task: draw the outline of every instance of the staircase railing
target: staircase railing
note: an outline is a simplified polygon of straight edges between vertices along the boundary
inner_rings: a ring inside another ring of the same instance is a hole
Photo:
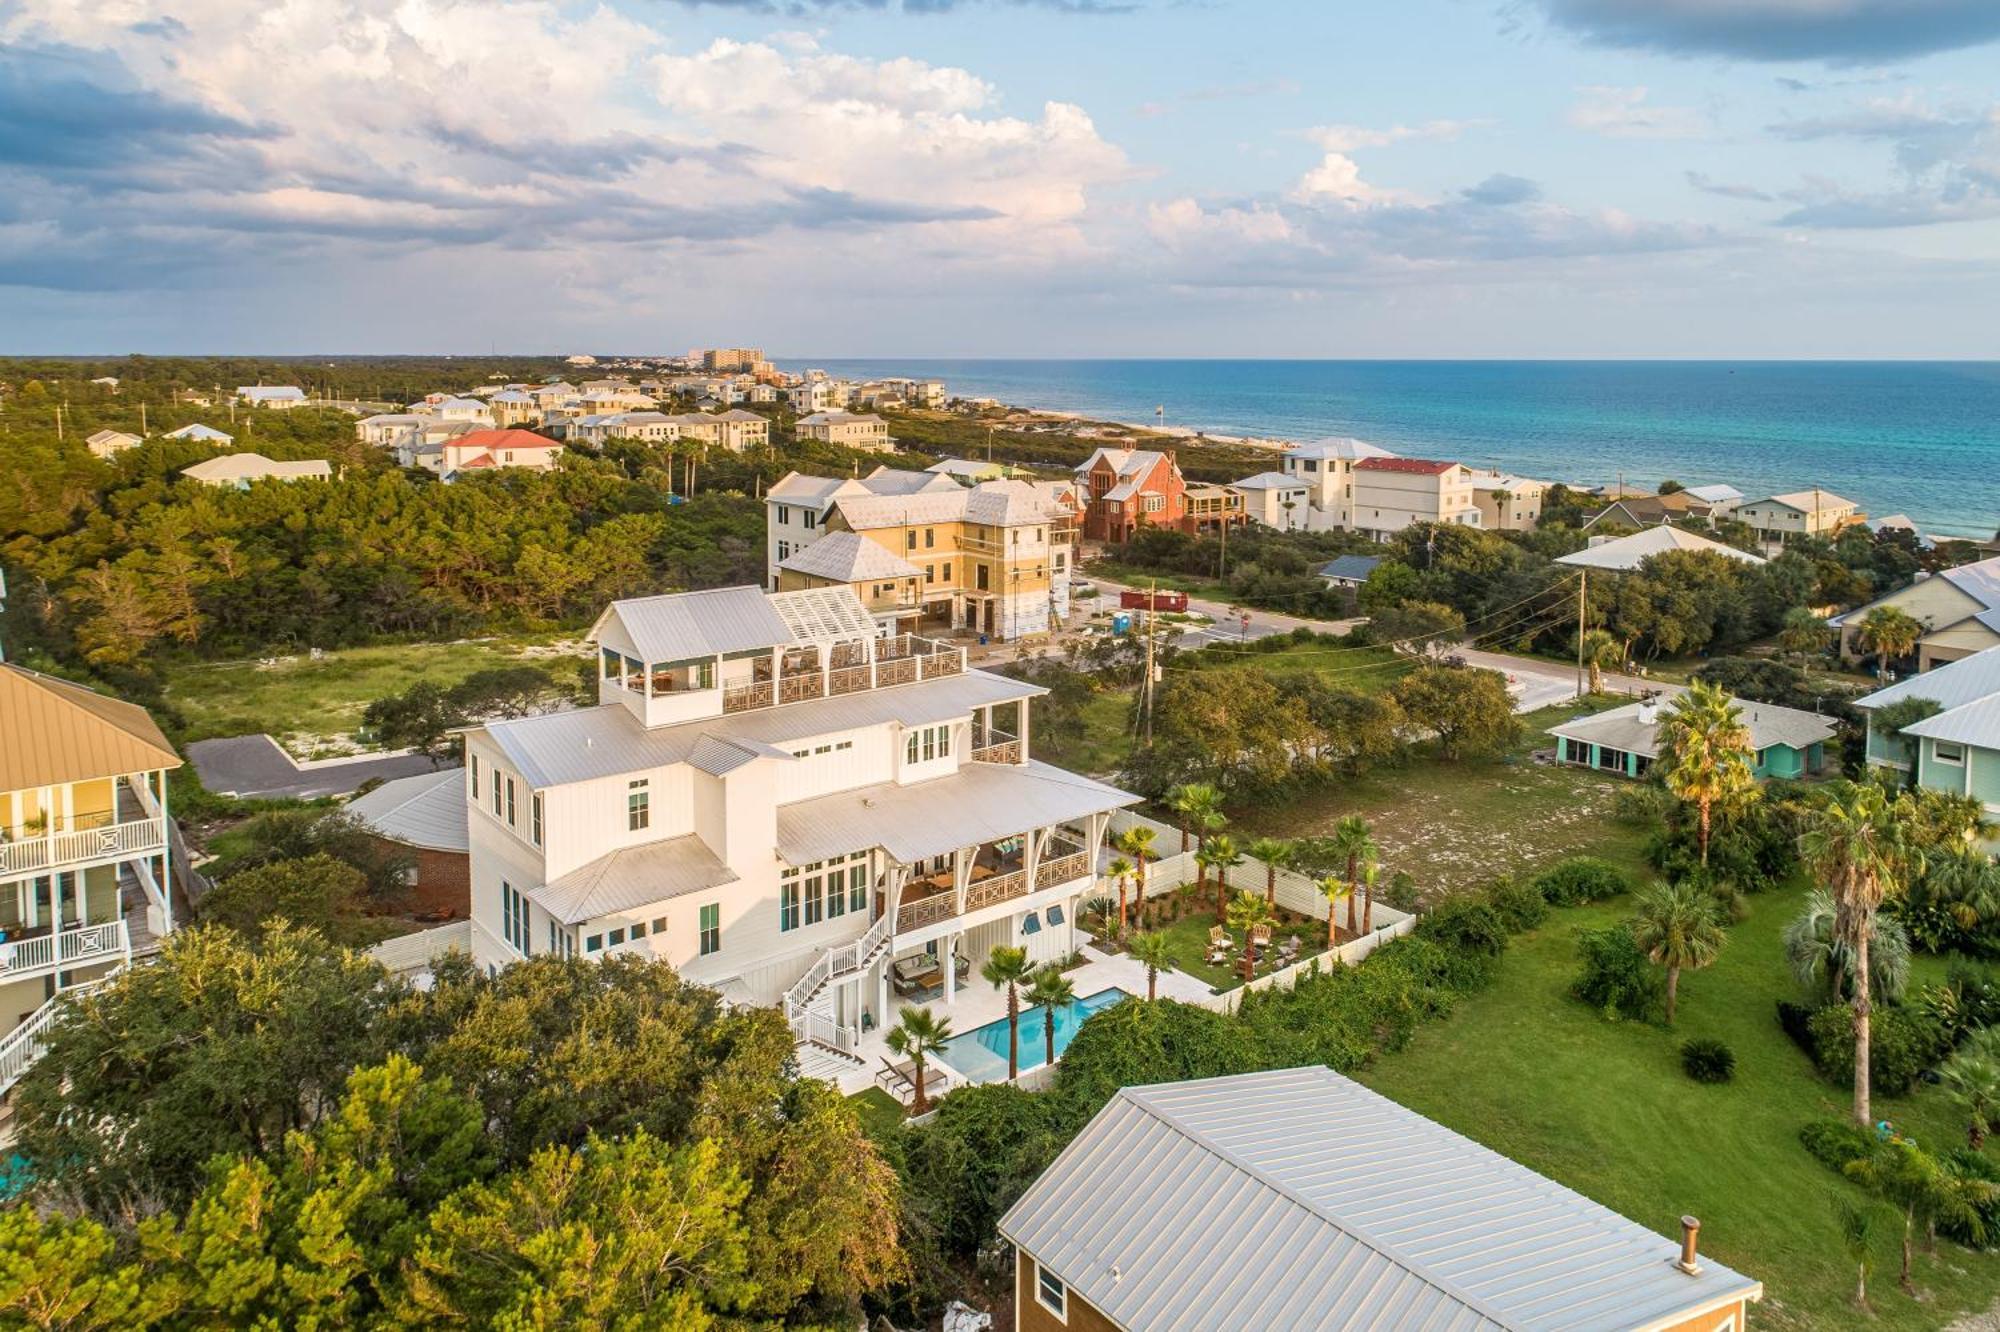
[[[122,963],[103,976],[59,992],[0,1040],[0,1097],[10,1091],[41,1056],[46,1046],[45,1034],[60,1015],[64,1004],[74,997],[88,993],[110,981],[125,969]]]
[[[813,1022],[825,1022],[832,1031],[846,1035],[849,1040],[837,1048],[849,1049],[859,1040],[854,1028],[836,1026],[823,1016],[809,1011],[809,1005],[826,983],[837,977],[850,975],[865,968],[890,937],[893,929],[893,917],[886,912],[860,936],[849,942],[829,949],[818,958],[786,993],[783,1000],[783,1010],[798,1039],[823,1039],[809,1034]]]

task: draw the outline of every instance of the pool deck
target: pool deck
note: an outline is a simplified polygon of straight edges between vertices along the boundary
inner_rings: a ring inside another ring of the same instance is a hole
[[[1080,949],[1085,963],[1064,973],[1080,998],[1114,987],[1141,998],[1146,994],[1145,968],[1124,954],[1108,954],[1097,949],[1091,937],[1079,930]],[[938,1016],[949,1018],[954,1034],[964,1034],[1006,1017],[1006,995],[976,975],[958,988],[954,1003],[935,1000],[928,1005]],[[903,1062],[888,1050],[885,1031],[879,1029],[865,1034],[856,1052],[865,1065],[842,1075],[837,1086],[842,1093],[851,1095],[873,1086],[887,1059],[891,1064]],[[1213,993],[1207,983],[1180,971],[1161,971],[1156,991],[1160,997],[1188,1001],[1208,998]],[[927,1061],[926,1071],[930,1094],[934,1097],[949,1088],[965,1084],[966,1077],[935,1059]],[[894,999],[892,1005],[899,1012],[905,1001]]]

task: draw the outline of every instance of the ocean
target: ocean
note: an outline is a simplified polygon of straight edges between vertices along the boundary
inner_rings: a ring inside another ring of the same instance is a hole
[[[1882,362],[1512,362],[1221,360],[786,360],[785,369],[818,366],[843,377],[897,375],[942,378],[952,394],[1147,425],[1163,405],[1165,423],[1224,435],[1298,439],[1350,434],[1405,455],[1446,458],[1570,483],[1730,482],[1750,496],[1821,486],[1859,503],[1873,517],[1905,512],[1926,532],[1988,539],[2000,526],[2000,363]]]

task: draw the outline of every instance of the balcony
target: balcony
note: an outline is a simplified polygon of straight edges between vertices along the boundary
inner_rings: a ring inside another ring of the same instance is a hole
[[[989,728],[983,731],[975,726],[970,753],[972,761],[1000,764],[1018,765],[1022,761],[1020,741],[1017,737],[1000,730]]]
[[[102,823],[97,826],[8,841],[0,839],[0,879],[44,873],[70,865],[142,855],[160,851],[166,845],[163,819],[157,817]]]
[[[956,915],[972,913],[1020,897],[1089,876],[1093,868],[1090,850],[1053,837],[1031,880],[1019,855],[997,857],[995,863],[975,862],[972,881],[966,888],[963,914],[957,908],[949,872],[911,880],[909,891],[923,891],[926,895],[902,903],[896,915],[896,933],[905,934],[949,919]],[[981,848],[982,858],[992,849]]]
[[[56,970],[130,957],[130,943],[126,922],[120,919],[99,924],[53,932],[25,931],[27,938],[11,933],[0,947],[0,983]]]
[[[906,633],[874,640],[872,656],[866,643],[835,644],[822,666],[817,662],[787,663],[775,682],[768,678],[724,683],[723,712],[729,714],[957,675],[968,669],[964,648]]]

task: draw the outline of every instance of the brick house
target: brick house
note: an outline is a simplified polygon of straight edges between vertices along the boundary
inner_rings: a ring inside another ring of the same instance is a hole
[[[351,801],[347,807],[373,832],[386,849],[412,857],[416,864],[409,878],[412,910],[420,915],[436,914],[465,919],[470,911],[469,835],[463,770],[452,768],[389,781]]]
[[[1100,447],[1075,473],[1084,504],[1083,535],[1086,540],[1123,544],[1142,527],[1183,528],[1186,515],[1186,484],[1171,452],[1125,448]]]

